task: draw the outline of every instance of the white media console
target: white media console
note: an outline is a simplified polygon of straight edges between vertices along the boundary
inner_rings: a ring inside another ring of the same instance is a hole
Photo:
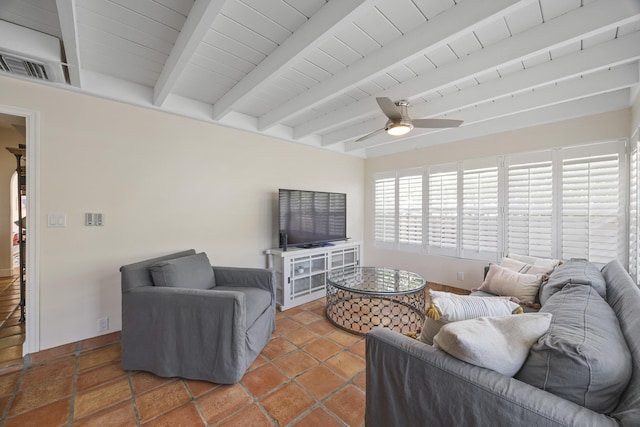
[[[325,289],[327,274],[333,269],[351,266],[358,266],[360,262],[361,242],[334,242],[332,246],[304,249],[289,246],[287,252],[279,248],[265,250],[268,260],[268,267],[275,270],[277,284],[277,304],[282,311],[325,296]]]

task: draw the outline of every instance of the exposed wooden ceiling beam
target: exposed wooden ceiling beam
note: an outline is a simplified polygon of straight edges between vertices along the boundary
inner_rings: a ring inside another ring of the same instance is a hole
[[[215,103],[213,110],[213,119],[218,120],[228,113],[231,109],[259,87],[270,81],[288,68],[293,62],[306,55],[336,33],[345,25],[350,25],[355,16],[373,5],[378,0],[336,0],[328,3],[317,12],[292,35],[288,38],[247,75]]]
[[[426,103],[422,103],[411,107],[409,113],[412,118],[420,118],[437,116],[500,97],[528,90],[548,83],[562,80],[640,59],[640,31],[624,37],[600,44],[588,49],[576,52],[536,66],[524,71],[513,73],[498,79],[493,80]],[[374,130],[384,124],[385,119],[380,112],[380,117],[322,135],[322,146],[353,140]]]
[[[439,14],[426,23],[407,33],[352,64],[347,68],[301,94],[285,102],[259,118],[258,130],[265,130],[303,111],[307,110],[340,93],[355,87],[362,81],[381,74],[400,63],[429,51],[443,46],[465,33],[478,28],[531,2],[530,0],[487,0],[480,2],[471,0],[461,2]]]
[[[633,0],[600,0],[560,16],[550,21],[518,34],[507,39],[409,80],[369,97],[365,98],[306,123],[294,129],[294,138],[300,138],[309,134],[340,126],[343,123],[371,115],[378,110],[374,97],[383,96],[393,99],[411,99],[432,92],[486,71],[508,65],[554,48],[561,47],[590,36],[636,20],[640,17],[640,2]]]
[[[75,0],[56,0],[56,4],[61,30],[66,60],[67,68],[71,85],[80,88],[82,87],[82,76],[78,42],[78,37]]]
[[[194,53],[206,33],[212,25],[214,20],[224,5],[227,0],[196,0],[191,9],[157,81],[153,93],[153,101],[154,105],[159,106],[163,104],[173,88],[177,80],[188,64],[189,60]]]

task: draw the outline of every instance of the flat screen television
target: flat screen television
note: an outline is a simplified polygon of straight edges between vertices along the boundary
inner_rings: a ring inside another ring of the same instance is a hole
[[[322,246],[326,245],[333,241],[346,240],[346,194],[328,192],[279,189],[279,225],[280,247],[285,248],[289,246],[305,247]]]

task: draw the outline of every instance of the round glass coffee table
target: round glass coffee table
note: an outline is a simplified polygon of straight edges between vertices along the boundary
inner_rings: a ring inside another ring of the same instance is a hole
[[[327,276],[326,297],[326,315],[328,320],[336,326],[349,332],[364,335],[375,327],[386,327],[401,333],[418,332],[422,326],[425,318],[425,281],[419,274],[396,269],[376,267],[350,267],[350,268],[332,270]]]

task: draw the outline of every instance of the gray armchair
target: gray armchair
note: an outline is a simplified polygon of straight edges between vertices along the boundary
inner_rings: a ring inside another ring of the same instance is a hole
[[[148,371],[163,377],[179,377],[228,384],[238,382],[269,340],[275,327],[275,293],[272,271],[262,269],[212,267],[205,254],[191,250],[121,266],[122,302],[122,328],[121,337],[123,369]]]

